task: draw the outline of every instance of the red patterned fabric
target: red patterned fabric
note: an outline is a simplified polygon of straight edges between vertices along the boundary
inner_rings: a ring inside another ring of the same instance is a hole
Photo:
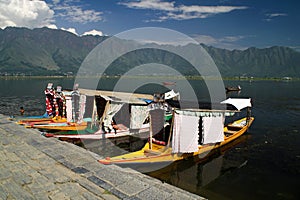
[[[53,110],[54,104],[53,106],[54,90],[52,89],[46,88],[44,92],[46,96],[46,111],[48,115],[48,116],[52,116],[53,114]]]

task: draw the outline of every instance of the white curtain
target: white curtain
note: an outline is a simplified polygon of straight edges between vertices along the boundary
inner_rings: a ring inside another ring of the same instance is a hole
[[[80,95],[79,106],[79,110],[78,123],[84,122],[83,121],[84,114],[85,112],[86,100],[86,96],[84,95]]]
[[[173,131],[172,148],[172,152],[175,153],[186,153],[197,152],[198,150],[198,129],[199,117],[194,116],[190,116],[180,115],[176,113],[175,112],[174,119]]]
[[[71,122],[72,120],[72,100],[71,96],[66,96],[66,110],[67,118],[67,122]]]
[[[224,141],[224,125],[223,116],[216,116],[214,117],[203,117],[203,144],[214,143]]]
[[[133,105],[131,107],[130,127],[132,129],[137,129],[141,128],[143,123],[147,117],[149,113],[147,106]]]
[[[106,127],[112,130],[113,129],[112,126],[112,120],[115,114],[120,110],[123,105],[123,103],[118,103],[112,102],[109,106],[109,107],[105,115],[104,119],[103,123],[104,121],[104,127]]]

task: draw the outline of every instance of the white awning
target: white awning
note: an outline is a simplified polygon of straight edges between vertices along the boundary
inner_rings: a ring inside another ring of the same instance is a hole
[[[227,100],[220,102],[223,104],[230,104],[237,108],[239,110],[240,110],[247,107],[252,107],[251,102],[251,98],[246,99],[236,98],[230,98],[226,99]]]
[[[153,99],[153,97],[152,95],[144,94],[133,93],[119,92],[111,91],[95,90],[85,89],[79,88],[79,90],[80,94],[84,94],[88,96],[91,96],[98,95],[102,97],[106,100],[108,100],[114,102],[121,102],[125,103],[143,105],[147,105],[147,103],[143,99]]]
[[[165,99],[170,99],[174,97],[179,96],[179,92],[177,93],[174,92],[174,90],[170,90],[170,91],[165,93]]]

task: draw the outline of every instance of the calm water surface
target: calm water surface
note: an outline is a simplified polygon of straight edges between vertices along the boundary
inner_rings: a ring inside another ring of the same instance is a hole
[[[300,122],[300,82],[292,81],[288,82],[276,81],[225,81],[225,85],[234,86],[240,85],[243,90],[239,93],[231,93],[227,96],[236,97],[250,97],[254,100],[252,112],[255,120],[248,133],[234,142],[217,151],[208,159],[193,158],[175,163],[160,170],[149,173],[149,175],[194,193],[199,194],[210,199],[300,199]],[[56,85],[61,85],[65,88],[72,88],[75,80],[69,79],[53,79],[49,80],[41,79],[8,80],[0,79],[0,113],[8,115],[18,115],[19,107],[24,105],[27,115],[42,115],[45,108],[43,91],[48,82],[52,82]],[[191,82],[199,98],[205,100],[207,96],[207,91],[203,82],[195,80]],[[147,85],[138,89],[139,92],[144,91],[151,93],[166,89],[162,87]],[[107,80],[102,83],[101,88],[111,90],[116,80]],[[130,142],[135,148],[139,148],[144,144],[140,141]],[[101,155],[100,146],[94,146],[93,150]],[[174,86],[178,90],[185,90],[181,87]],[[126,141],[120,141],[121,147]],[[180,85],[180,80],[175,81]],[[128,145],[123,145],[126,150]]]

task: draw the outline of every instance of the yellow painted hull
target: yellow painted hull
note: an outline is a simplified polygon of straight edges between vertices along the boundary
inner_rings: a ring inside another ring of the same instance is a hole
[[[55,123],[60,123],[67,122],[67,119],[65,118],[57,117],[54,117],[50,118],[39,118],[25,119],[17,121],[17,124],[22,125],[29,125],[38,124]]]
[[[66,123],[66,125],[57,125],[56,127],[55,123],[50,125],[45,124],[41,125],[40,124],[31,126],[31,128],[35,128],[44,130],[53,131],[70,131],[83,130],[87,128],[87,122],[82,122],[81,124],[73,123]]]
[[[47,122],[51,122],[53,118],[33,118],[31,119],[23,119],[16,122],[16,123],[20,125],[24,125],[28,123],[37,122],[45,122],[43,123]]]
[[[172,148],[156,144],[152,144],[152,149],[149,148],[149,143],[146,143],[143,149],[138,151],[127,154],[105,159],[99,160],[100,163],[105,164],[132,164],[153,163],[172,162],[184,159],[188,157],[196,156],[202,154],[209,152],[212,150],[219,148],[224,145],[234,140],[239,137],[247,131],[249,127],[252,123],[254,119],[252,116],[249,120],[248,125],[242,127],[236,126],[247,119],[245,118],[241,119],[234,122],[234,123],[230,124],[224,128],[224,141],[219,143],[213,144],[200,145],[198,151],[193,153],[172,153]],[[240,130],[234,131],[236,132],[231,132],[231,135],[225,134],[230,132],[229,127],[230,126]]]

